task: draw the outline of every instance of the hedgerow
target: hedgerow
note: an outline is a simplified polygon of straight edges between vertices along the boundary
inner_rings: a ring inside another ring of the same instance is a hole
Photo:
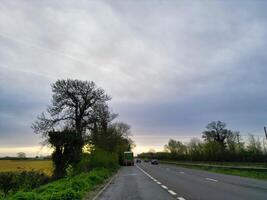
[[[78,175],[71,177],[64,178],[53,182],[40,187],[30,192],[23,192],[21,191],[17,193],[6,198],[8,200],[80,200],[84,197],[86,193],[94,188],[101,183],[112,174],[112,170],[104,168],[98,168],[86,173],[82,173]]]

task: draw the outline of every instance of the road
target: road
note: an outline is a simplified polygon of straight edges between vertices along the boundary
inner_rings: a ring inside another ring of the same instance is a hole
[[[267,200],[267,181],[263,181],[240,177],[220,174],[198,170],[185,168],[166,164],[152,165],[148,163],[142,163],[137,165],[129,167],[122,167],[119,171],[117,175],[107,189],[99,196],[98,200],[167,200],[171,199],[188,200]]]

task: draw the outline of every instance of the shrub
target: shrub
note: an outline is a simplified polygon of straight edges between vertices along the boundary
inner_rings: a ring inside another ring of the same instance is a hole
[[[49,176],[42,172],[32,170],[32,171],[12,172],[1,172],[0,175],[0,191],[6,195],[9,193],[13,193],[19,191],[17,190],[25,191],[29,191],[40,186],[49,182],[50,178]]]
[[[84,154],[82,160],[77,164],[74,167],[75,174],[78,174],[84,172],[88,172],[93,169],[98,168],[105,168],[113,170],[116,170],[118,167],[118,157],[116,153],[113,153],[107,152],[101,149],[96,149],[90,154]]]
[[[64,178],[40,187],[36,189],[31,192],[19,192],[14,195],[9,196],[8,200],[22,200],[26,199],[31,200],[31,199],[38,200],[81,200],[86,193],[91,189],[97,185],[101,183],[108,177],[112,174],[112,170],[110,170],[103,168],[95,169],[88,173],[82,173],[76,176]]]

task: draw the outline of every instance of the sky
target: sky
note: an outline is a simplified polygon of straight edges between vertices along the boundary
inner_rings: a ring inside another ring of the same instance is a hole
[[[205,1],[183,0],[108,1],[66,0],[62,1],[0,0],[0,156],[13,155],[22,150],[31,156],[49,153],[49,149],[41,146],[42,137],[33,133],[31,125],[38,115],[45,110],[51,99],[51,90],[50,85],[58,79],[69,78],[94,81],[98,86],[103,88],[112,98],[110,105],[112,111],[119,114],[118,120],[124,121],[131,125],[132,135],[136,145],[135,154],[152,149],[161,150],[171,137],[185,142],[194,137],[199,137],[209,122],[219,120],[226,122],[229,128],[240,131],[245,138],[248,132],[260,137],[264,136],[263,127],[267,122],[267,2],[258,0],[254,1]]]

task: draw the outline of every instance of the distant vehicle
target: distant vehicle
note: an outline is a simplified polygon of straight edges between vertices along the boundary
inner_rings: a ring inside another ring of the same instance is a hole
[[[154,159],[152,161],[151,159],[151,164],[154,165],[158,165],[158,163],[159,165],[158,160]]]
[[[141,159],[136,159],[136,163],[141,163]]]
[[[129,151],[125,152],[124,151],[123,161],[123,165],[126,166],[133,166],[134,164],[134,157],[133,152]]]

